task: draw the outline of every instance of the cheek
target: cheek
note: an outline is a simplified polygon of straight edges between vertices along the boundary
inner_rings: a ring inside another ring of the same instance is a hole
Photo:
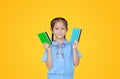
[[[66,34],[66,30],[64,30],[63,33]]]
[[[52,32],[55,34],[57,34],[57,31],[55,30]]]

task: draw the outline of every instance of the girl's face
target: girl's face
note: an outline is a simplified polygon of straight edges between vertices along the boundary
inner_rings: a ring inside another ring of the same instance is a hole
[[[53,34],[55,35],[57,39],[63,39],[67,31],[67,29],[65,25],[62,21],[57,21],[59,22],[56,22],[52,30]]]

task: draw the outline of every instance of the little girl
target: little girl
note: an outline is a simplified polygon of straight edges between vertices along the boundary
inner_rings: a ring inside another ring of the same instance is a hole
[[[48,79],[73,79],[74,71],[74,66],[78,66],[80,59],[81,55],[79,51],[77,50],[78,42],[77,40],[72,44],[66,40],[65,36],[68,29],[68,25],[66,20],[65,19],[61,17],[56,17],[58,18],[54,18],[51,22],[51,26],[52,38],[52,43],[53,44],[49,45],[46,43],[44,43],[44,45],[45,51],[43,56],[42,61],[46,62],[46,66],[47,66],[49,70],[48,75]],[[54,41],[54,34],[56,38]]]

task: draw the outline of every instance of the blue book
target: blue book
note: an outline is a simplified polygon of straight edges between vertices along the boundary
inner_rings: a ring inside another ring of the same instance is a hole
[[[79,42],[82,29],[78,28],[73,28],[72,33],[72,35],[70,41],[72,43],[74,43],[75,40],[79,40],[77,41]]]

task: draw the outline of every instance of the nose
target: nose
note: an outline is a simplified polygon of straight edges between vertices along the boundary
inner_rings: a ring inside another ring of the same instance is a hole
[[[62,30],[63,29],[58,29],[58,33],[59,31],[61,34]]]

